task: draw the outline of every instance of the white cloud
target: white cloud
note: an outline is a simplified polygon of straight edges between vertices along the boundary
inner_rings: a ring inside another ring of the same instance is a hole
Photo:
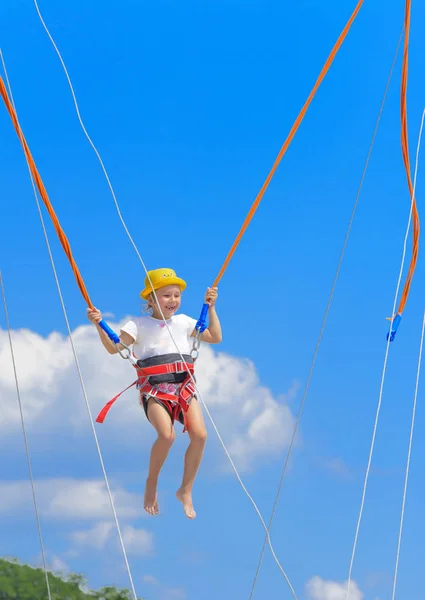
[[[308,596],[311,600],[347,600],[347,582],[341,583],[329,580],[324,580],[317,576],[315,576],[306,584],[306,589]],[[358,587],[356,582],[352,581],[350,585],[350,594],[348,600],[363,600],[363,594]]]
[[[55,573],[68,573],[70,569],[68,565],[58,556],[52,556],[51,560],[50,561],[50,569]]]
[[[63,575],[68,574],[71,570],[69,566],[62,558],[58,556],[53,554],[51,555],[47,552],[45,555],[48,570],[56,574]],[[37,568],[44,568],[43,558],[41,552],[36,558],[35,562]]]
[[[61,574],[65,574],[70,572],[70,568],[60,557],[53,555],[49,562],[50,563],[49,568],[52,572]]]
[[[197,363],[197,379],[199,390],[220,432],[227,447],[239,470],[248,470],[256,459],[277,456],[289,443],[294,426],[295,420],[288,403],[296,394],[299,385],[294,384],[287,394],[282,394],[277,400],[268,387],[261,385],[255,366],[251,361],[216,352],[212,347],[204,345]],[[208,427],[208,418],[205,414],[205,418]]]
[[[218,353],[211,347],[203,345],[196,369],[199,388],[238,466],[247,470],[256,458],[276,456],[287,446],[295,422],[288,401],[296,392],[294,387],[287,396],[274,397],[271,390],[261,384],[254,364],[248,360]],[[14,330],[12,334],[22,400],[27,427],[42,432],[57,431],[66,427],[63,435],[92,435],[88,425],[86,408],[69,340],[56,332],[44,337],[27,330]],[[135,370],[117,355],[111,356],[104,349],[93,325],[84,325],[76,328],[73,337],[84,378],[84,383],[94,418],[106,402],[135,379]],[[111,410],[105,423],[96,427],[99,436],[116,439],[121,444],[140,444],[140,428],[149,426],[138,404],[137,392],[133,388],[119,399]],[[3,437],[17,432],[20,425],[15,386],[6,331],[0,330],[0,395],[2,402],[0,429]],[[119,331],[119,324],[111,324],[115,331]]]
[[[157,579],[151,575],[145,575],[143,578],[143,582],[148,584],[151,585],[157,585],[158,583]]]
[[[90,548],[98,550],[103,550],[111,539],[116,539],[117,547],[121,551],[121,545],[117,535],[115,523],[110,520],[105,522],[99,522],[89,529],[76,531],[69,535],[70,540],[79,548]],[[153,534],[143,529],[134,527],[130,525],[124,525],[121,529],[122,537],[126,551],[130,555],[148,556],[153,554],[154,549],[153,538]]]
[[[76,531],[69,535],[70,539],[78,546],[88,547],[100,550],[104,549],[107,542],[114,527],[114,522],[99,522],[89,529],[80,531]]]
[[[41,514],[45,517],[58,520],[91,520],[106,519],[110,518],[111,508],[106,486],[103,480],[80,480],[69,478],[65,479],[49,479],[39,480],[35,482],[38,505]],[[0,481],[0,515],[13,515],[23,510],[32,508],[32,499],[29,481]],[[119,519],[132,519],[144,514],[142,497],[115,486],[111,490]]]
[[[324,458],[322,459],[318,457],[317,460],[320,465],[326,470],[332,474],[343,480],[348,480],[352,479],[353,475],[350,469],[343,459],[338,457],[328,458]]]
[[[129,554],[145,556],[152,555],[154,550],[153,539],[153,534],[143,529],[137,528],[127,524],[123,529],[122,534],[125,547]]]
[[[60,486],[56,485],[55,493],[49,503],[46,511],[49,516],[56,518],[69,518],[92,519],[109,517],[111,513],[110,499],[104,481],[98,480],[60,480]],[[116,488],[111,492],[118,515],[122,518],[133,518],[142,514],[142,498],[121,488]]]

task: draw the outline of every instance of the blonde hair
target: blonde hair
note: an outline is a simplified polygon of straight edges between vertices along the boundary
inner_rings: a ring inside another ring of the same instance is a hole
[[[142,312],[148,314],[152,315],[153,309],[154,309],[155,299],[152,293],[147,298],[145,302],[142,303]]]

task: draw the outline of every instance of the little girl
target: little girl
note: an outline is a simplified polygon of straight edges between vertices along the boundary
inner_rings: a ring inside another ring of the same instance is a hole
[[[169,329],[191,373],[193,373],[193,360],[190,354],[196,331],[196,320],[183,314],[175,315],[181,304],[181,295],[187,283],[178,277],[172,269],[151,270],[145,280],[145,288],[140,295],[148,304],[151,315],[139,317],[127,322],[120,330],[120,340],[127,346],[133,345],[133,354],[140,369],[138,384],[141,404],[149,421],[156,430],[158,437],[152,447],[144,498],[144,508],[151,515],[158,514],[157,486],[159,474],[175,437],[174,420],[178,419],[186,427],[190,441],[185,457],[182,483],[176,495],[189,519],[194,519],[196,515],[192,501],[192,490],[197,472],[203,456],[207,435],[202,413],[186,368],[182,366],[181,358],[169,333]],[[209,327],[201,334],[201,340],[208,343],[219,343],[222,339],[221,327],[215,308],[218,293],[216,288],[208,288],[204,300],[209,306]],[[111,355],[117,353],[118,349],[98,324],[102,317],[100,311],[95,308],[86,310],[89,320],[96,325],[102,344]],[[165,325],[161,310],[166,321]]]

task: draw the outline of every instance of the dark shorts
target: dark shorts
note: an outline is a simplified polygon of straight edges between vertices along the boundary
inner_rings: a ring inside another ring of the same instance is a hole
[[[147,419],[149,420],[148,413],[148,403],[149,399],[162,406],[166,411],[169,415],[172,422],[173,422],[173,413],[174,403],[159,399],[159,398],[141,393],[140,394],[140,403],[144,410]],[[177,416],[179,422],[184,426],[184,415],[182,409],[180,409]],[[189,399],[188,403],[189,405],[193,398],[197,397],[194,395]]]
[[[153,386],[154,390],[165,393],[171,394],[178,397],[182,386],[187,378],[187,372],[179,372],[175,373],[166,373],[149,377],[149,384]],[[165,409],[173,422],[173,414],[177,417],[180,423],[184,424],[184,414],[180,408],[176,416],[175,409],[176,403],[158,398],[156,396],[147,394],[140,392],[140,403],[143,407],[147,418],[149,420],[147,412],[149,398],[151,398]],[[141,368],[159,365],[166,363],[181,361],[181,354],[168,354],[155,356],[147,359],[137,361],[137,365]],[[183,354],[183,359],[188,364],[193,365],[193,360],[191,356]],[[195,395],[188,400],[188,405],[191,400]]]

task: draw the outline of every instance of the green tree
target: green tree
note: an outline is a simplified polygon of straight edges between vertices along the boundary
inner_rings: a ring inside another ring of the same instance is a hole
[[[43,569],[19,563],[17,559],[0,559],[0,600],[47,600],[47,590],[45,573]],[[129,590],[121,589],[111,586],[104,587],[97,591],[82,591],[87,588],[87,580],[83,575],[73,573],[64,578],[48,572],[48,576],[52,600],[132,600],[132,596]]]
[[[120,590],[114,587],[108,586],[102,588],[97,593],[96,591],[95,596],[96,600],[132,600],[132,596],[130,591],[126,589],[122,589]]]

